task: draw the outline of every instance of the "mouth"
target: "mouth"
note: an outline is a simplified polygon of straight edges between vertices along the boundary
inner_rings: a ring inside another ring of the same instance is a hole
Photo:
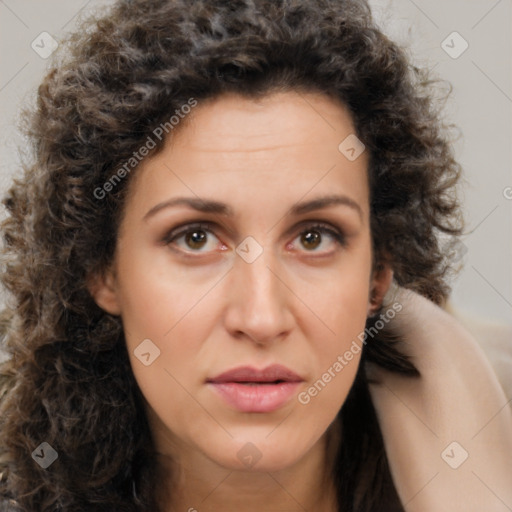
[[[277,410],[286,404],[294,394],[303,379],[293,371],[281,365],[273,365],[261,370],[250,367],[239,367],[228,371],[206,381],[219,396],[231,407],[240,412],[259,413],[267,413]]]

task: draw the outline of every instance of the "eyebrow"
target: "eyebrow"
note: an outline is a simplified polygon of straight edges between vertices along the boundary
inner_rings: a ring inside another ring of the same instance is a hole
[[[147,220],[158,212],[164,209],[176,206],[187,206],[192,209],[205,213],[211,213],[229,216],[234,216],[234,211],[230,206],[224,203],[212,200],[188,197],[178,197],[161,202],[154,206],[144,215],[143,220]],[[363,213],[362,209],[358,203],[347,196],[341,195],[329,195],[308,201],[294,204],[285,215],[295,215],[295,216],[338,205],[344,205],[356,211],[361,219],[363,218]]]

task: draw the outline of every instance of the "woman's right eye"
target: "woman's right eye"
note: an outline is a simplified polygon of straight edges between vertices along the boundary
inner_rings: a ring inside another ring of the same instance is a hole
[[[172,231],[166,235],[163,241],[166,245],[173,245],[183,252],[194,253],[204,253],[209,252],[215,249],[215,245],[211,240],[212,236],[219,242],[217,237],[213,233],[211,224],[200,224],[193,224],[182,227]]]

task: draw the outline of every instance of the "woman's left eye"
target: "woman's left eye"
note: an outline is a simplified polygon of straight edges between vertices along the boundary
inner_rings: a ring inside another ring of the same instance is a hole
[[[206,253],[214,250],[220,241],[215,235],[213,231],[213,225],[201,223],[200,224],[188,225],[180,229],[173,231],[166,236],[163,241],[167,245],[174,245],[181,251],[187,253]],[[303,229],[293,241],[299,240],[299,244],[308,252],[327,252],[330,246],[337,244],[342,246],[346,245],[344,235],[338,230],[328,225],[316,224]],[[323,246],[327,245],[327,251],[318,250]],[[326,234],[331,243],[325,243]],[[211,240],[212,237],[217,240],[217,243]],[[293,247],[295,250],[295,244],[293,243]]]
[[[342,246],[346,245],[345,237],[341,232],[334,228],[318,224],[317,225],[313,225],[302,231],[295,240],[299,239],[300,244],[308,251],[305,252],[325,252],[317,249],[323,245],[324,245],[325,234],[330,238],[331,242],[327,247],[337,244]]]

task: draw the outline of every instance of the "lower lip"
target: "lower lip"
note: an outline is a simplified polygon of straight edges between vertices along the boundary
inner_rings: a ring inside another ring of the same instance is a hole
[[[257,413],[266,413],[274,411],[283,406],[295,393],[300,382],[284,382],[273,384],[244,384],[232,382],[227,382],[223,383],[210,383],[226,402],[240,412]]]

